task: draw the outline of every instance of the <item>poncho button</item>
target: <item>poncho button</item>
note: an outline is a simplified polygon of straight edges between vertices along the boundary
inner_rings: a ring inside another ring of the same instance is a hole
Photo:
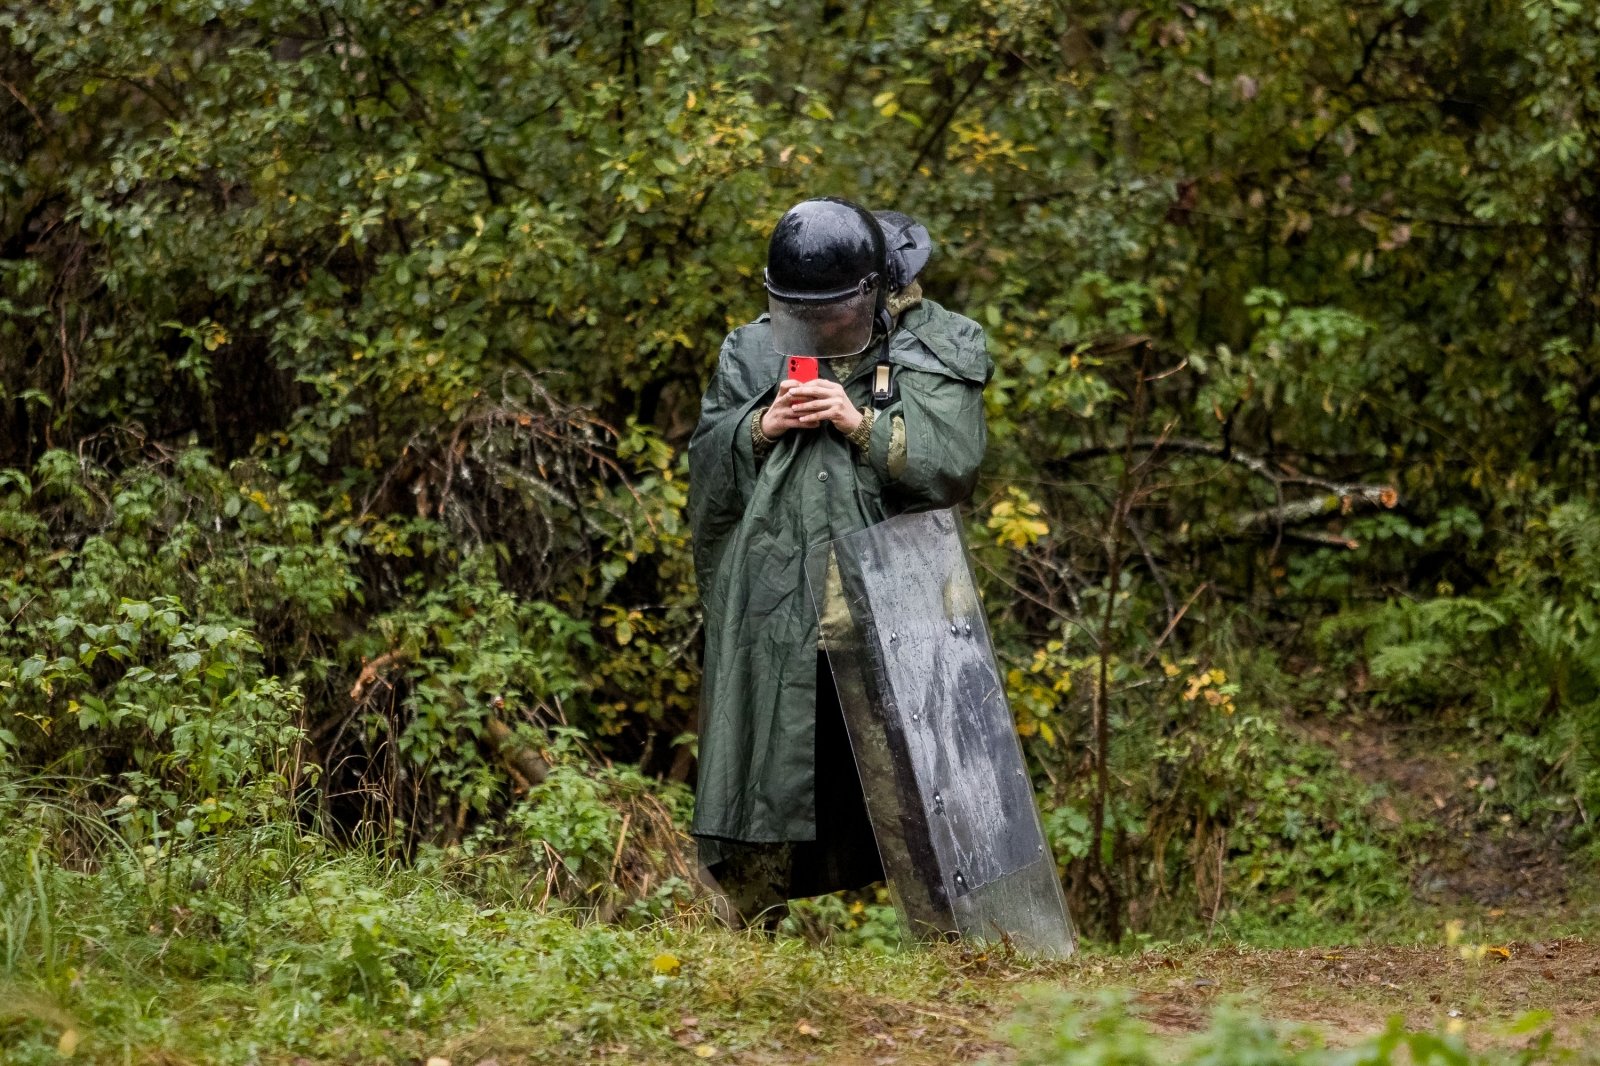
[[[829,475],[827,471],[818,472],[817,478],[819,482],[825,482],[829,479]]]

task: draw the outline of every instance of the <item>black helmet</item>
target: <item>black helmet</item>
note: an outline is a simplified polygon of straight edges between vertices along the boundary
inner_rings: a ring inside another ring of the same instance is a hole
[[[769,297],[774,346],[780,354],[826,357],[858,354],[868,346],[882,304],[886,262],[884,231],[869,212],[852,202],[831,197],[804,201],[787,211],[772,232],[764,278]]]

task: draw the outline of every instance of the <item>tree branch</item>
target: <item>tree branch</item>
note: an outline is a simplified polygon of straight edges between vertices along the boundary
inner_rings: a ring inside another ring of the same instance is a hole
[[[1049,461],[1049,468],[1060,469],[1078,462],[1122,454],[1127,447],[1135,451],[1154,452],[1168,450],[1187,455],[1210,458],[1240,466],[1275,484],[1308,486],[1341,495],[1369,486],[1352,483],[1343,483],[1284,470],[1263,458],[1236,450],[1230,445],[1215,444],[1194,438],[1148,437],[1136,439],[1131,445],[1096,445],[1080,449]],[[1392,500],[1383,506],[1391,507],[1395,504]]]
[[[1336,513],[1348,513],[1357,506],[1391,509],[1399,502],[1394,486],[1338,482],[1281,470],[1268,460],[1234,450],[1230,446],[1189,438],[1150,437],[1137,439],[1122,445],[1097,445],[1081,449],[1049,462],[1050,468],[1066,467],[1074,463],[1115,455],[1129,456],[1134,451],[1148,452],[1147,463],[1163,450],[1238,465],[1269,482],[1279,494],[1279,502],[1272,507],[1227,515],[1214,525],[1182,533],[1175,538],[1178,543],[1195,543],[1229,538],[1302,524]],[[1301,485],[1319,490],[1316,495],[1296,500],[1283,500],[1281,491],[1285,485]],[[1327,539],[1315,538],[1319,542],[1350,548],[1358,545],[1345,538],[1329,535]]]
[[[1305,523],[1336,513],[1347,514],[1358,505],[1391,509],[1397,501],[1397,492],[1390,486],[1366,485],[1340,486],[1342,491],[1286,502],[1277,506],[1255,511],[1239,512],[1225,518],[1210,530],[1200,531],[1179,539],[1192,541],[1204,535],[1219,536],[1250,533]],[[1334,538],[1341,546],[1350,547],[1356,543],[1342,538]]]

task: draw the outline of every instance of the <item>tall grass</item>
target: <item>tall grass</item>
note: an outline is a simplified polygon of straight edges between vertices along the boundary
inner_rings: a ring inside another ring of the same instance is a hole
[[[1385,1033],[1359,1055],[1316,1050],[1248,1014],[1220,1014],[1207,1032],[1179,1042],[1154,1034],[1119,1000],[1062,998],[1061,984],[1096,984],[1093,961],[1032,967],[1027,961],[959,944],[912,951],[881,942],[876,949],[723,930],[687,895],[641,900],[601,922],[599,909],[530,890],[528,877],[549,841],[469,841],[466,846],[400,858],[377,845],[336,846],[306,818],[239,819],[206,832],[176,833],[171,817],[147,817],[137,801],[95,806],[82,782],[33,778],[0,782],[0,936],[0,1062],[22,1066],[59,1065],[64,1054],[92,1063],[214,1063],[289,1064],[419,1061],[438,1055],[457,1061],[590,1062],[602,1054],[627,1061],[676,1061],[748,1051],[774,1057],[855,1053],[892,1032],[967,1050],[999,1046],[988,1034],[1023,977],[1056,985],[1024,1010],[1005,1038],[1020,1061],[1046,1066],[1236,1063],[1242,1047],[1253,1063],[1318,1066],[1409,1061],[1449,1066],[1544,1061],[1543,1055],[1474,1057],[1449,1035]],[[540,818],[555,818],[563,791],[556,790]],[[615,855],[616,842],[593,845]]]

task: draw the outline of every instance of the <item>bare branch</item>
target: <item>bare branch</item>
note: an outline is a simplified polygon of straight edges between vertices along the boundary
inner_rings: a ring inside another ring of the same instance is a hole
[[[1192,456],[1210,458],[1240,466],[1275,484],[1310,486],[1341,496],[1372,487],[1358,483],[1344,483],[1311,476],[1292,470],[1288,470],[1265,459],[1236,450],[1229,446],[1191,438],[1161,437],[1138,438],[1130,445],[1099,445],[1083,448],[1051,461],[1050,467],[1065,467],[1074,463],[1123,453],[1125,448],[1137,451],[1155,452],[1166,450]],[[1396,501],[1390,498],[1382,506],[1393,507]]]
[[[1256,511],[1237,513],[1224,519],[1212,532],[1219,534],[1233,533],[1239,534],[1304,523],[1337,513],[1347,514],[1357,506],[1392,508],[1397,501],[1397,494],[1391,486],[1351,486],[1339,486],[1340,491],[1285,503],[1277,506]]]
[[[1360,547],[1359,541],[1336,534],[1312,531],[1286,531],[1284,538],[1314,545],[1339,548],[1347,550],[1354,550]]]

